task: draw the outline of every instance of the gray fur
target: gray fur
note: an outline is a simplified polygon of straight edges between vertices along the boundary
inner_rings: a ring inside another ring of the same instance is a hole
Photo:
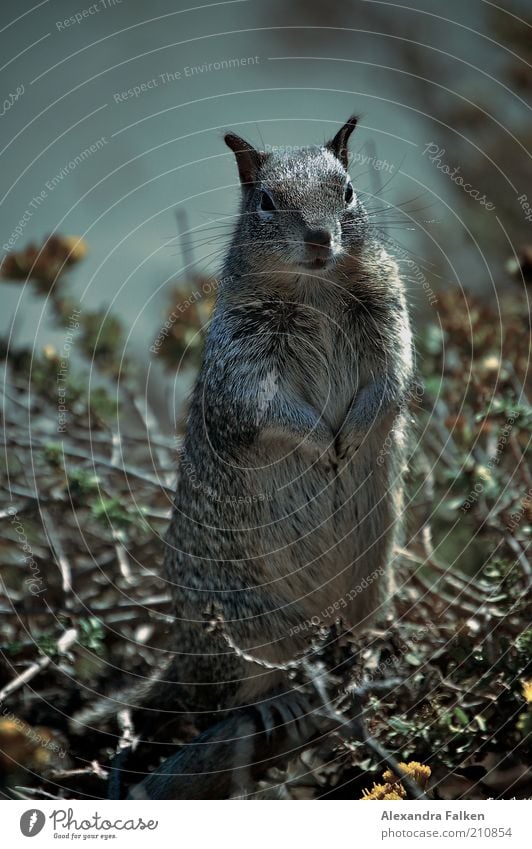
[[[357,197],[347,209],[343,202],[347,173],[328,147],[312,147],[293,154],[261,154],[253,182],[244,184],[240,215],[225,264],[202,367],[194,391],[184,447],[187,469],[180,477],[167,541],[166,574],[174,585],[177,615],[188,622],[176,642],[183,647],[184,632],[198,645],[191,622],[199,623],[210,604],[220,609],[234,644],[261,660],[284,664],[306,648],[309,634],[296,634],[297,626],[346,596],[365,576],[390,563],[401,504],[401,477],[404,453],[405,415],[401,407],[412,378],[411,336],[403,288],[396,265],[370,231],[365,211]],[[219,641],[222,654],[212,660],[212,682],[236,681],[229,704],[253,702],[271,689],[275,674],[242,663]],[[386,575],[340,609],[348,627],[365,627],[390,591]],[[308,229],[327,228],[332,234],[332,263],[324,269],[307,271],[304,235]],[[279,208],[267,218],[257,211],[261,189],[266,188]],[[381,466],[375,462],[388,434],[390,447]],[[260,393],[266,385],[267,402]]]
[[[338,602],[338,615],[349,629],[365,628],[389,597],[392,554],[402,508],[402,481],[406,438],[405,399],[412,379],[412,344],[404,292],[396,264],[373,233],[358,195],[347,206],[344,201],[347,180],[345,146],[355,120],[351,119],[328,146],[306,148],[294,154],[260,153],[231,133],[225,139],[236,154],[242,185],[240,214],[224,266],[217,302],[191,404],[173,514],[166,541],[165,571],[175,597],[174,654],[164,677],[179,684],[154,687],[150,702],[211,715],[233,709],[230,720],[235,729],[235,708],[257,706],[257,728],[270,740],[279,721],[270,710],[278,694],[290,688],[285,674],[267,666],[287,664],[308,648],[309,630],[302,623],[320,621],[325,608]],[[220,632],[205,629],[206,612],[219,610],[232,643],[258,660],[253,664],[231,649]],[[324,254],[307,242],[315,231],[332,235],[326,264],[307,265]],[[358,593],[352,590],[373,573],[380,575]],[[262,190],[276,210],[260,210]],[[179,756],[162,773],[177,772]],[[150,795],[160,781],[148,778]],[[275,710],[285,723],[291,713]]]

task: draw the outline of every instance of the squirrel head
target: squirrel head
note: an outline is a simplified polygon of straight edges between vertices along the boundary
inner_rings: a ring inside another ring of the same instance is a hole
[[[241,259],[247,259],[247,266],[265,272],[324,274],[345,258],[353,254],[363,241],[367,228],[367,217],[348,174],[348,140],[357,123],[357,118],[353,115],[340,129],[332,139],[323,145],[300,148],[296,152],[279,150],[268,152],[258,150],[239,136],[230,132],[225,135],[225,142],[235,154],[242,190],[241,213],[234,242]]]

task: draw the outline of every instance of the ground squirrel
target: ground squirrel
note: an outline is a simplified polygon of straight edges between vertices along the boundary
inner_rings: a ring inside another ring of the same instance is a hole
[[[387,254],[349,177],[347,143],[358,119],[351,117],[330,142],[293,151],[260,152],[232,132],[224,139],[235,155],[241,183],[241,208],[224,267],[188,417],[173,514],[166,539],[165,572],[175,599],[172,658],[160,681],[152,683],[144,703],[208,717],[208,728],[198,742],[211,745],[185,747],[131,792],[133,797],[171,798],[225,796],[232,792],[231,769],[261,760],[259,737],[264,734],[262,755],[270,757],[276,729],[291,717],[302,741],[312,730],[305,727],[305,708],[279,668],[308,649],[310,633],[330,604],[347,629],[364,629],[389,596],[392,554],[401,512],[407,426],[405,401],[412,378],[412,341],[404,290],[395,261]],[[204,626],[209,611],[223,619],[223,632]],[[281,735],[280,747],[293,745],[294,735]],[[227,644],[231,644],[262,663],[253,663]]]

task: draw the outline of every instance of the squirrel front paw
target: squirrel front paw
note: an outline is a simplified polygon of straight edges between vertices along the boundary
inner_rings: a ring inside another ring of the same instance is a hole
[[[359,450],[364,440],[364,435],[356,433],[350,433],[338,438],[335,446],[337,463],[344,465],[352,460]]]

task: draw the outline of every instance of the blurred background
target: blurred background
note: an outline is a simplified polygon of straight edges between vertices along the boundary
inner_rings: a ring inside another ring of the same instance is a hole
[[[532,279],[532,171],[531,162],[532,26],[529,0],[407,0],[224,0],[210,3],[127,0],[42,0],[37,3],[2,0],[0,27],[0,298],[0,356],[4,452],[0,465],[0,797],[102,798],[115,738],[73,733],[68,719],[79,710],[150,675],[165,659],[173,612],[160,568],[188,393],[198,367],[224,250],[235,220],[240,190],[233,156],[222,141],[228,127],[264,148],[324,143],[355,112],[361,120],[351,141],[351,175],[380,236],[398,260],[410,293],[419,370],[411,401],[412,442],[405,509],[405,540],[394,561],[394,606],[383,611],[381,627],[337,649],[356,669],[357,682],[393,674],[402,684],[369,704],[372,732],[402,761],[421,762],[431,798],[529,798],[532,793],[532,636],[529,597],[532,570],[528,553],[532,521],[529,286]],[[387,797],[381,766],[353,740],[346,748],[314,752],[302,785],[292,775],[285,791],[292,798]],[[159,761],[150,745],[141,747],[137,769],[150,771]]]

